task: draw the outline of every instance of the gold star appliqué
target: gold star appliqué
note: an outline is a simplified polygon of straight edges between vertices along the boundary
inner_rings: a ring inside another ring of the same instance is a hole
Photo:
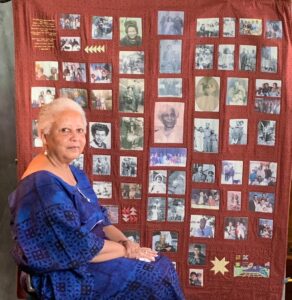
[[[217,259],[219,258],[215,257],[215,260],[211,260],[211,261],[213,265],[212,269],[210,270],[213,271],[214,271],[215,275],[219,272],[224,275],[225,272],[229,272],[227,268],[225,267],[228,263],[229,265],[229,261],[226,261],[225,256],[223,259],[219,260]]]

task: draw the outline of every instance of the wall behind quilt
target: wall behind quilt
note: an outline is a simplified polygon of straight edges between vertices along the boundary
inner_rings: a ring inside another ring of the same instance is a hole
[[[281,299],[286,255],[286,244],[291,166],[291,87],[291,1],[241,1],[181,0],[116,1],[14,0],[14,12],[16,56],[17,129],[18,143],[19,175],[23,172],[33,155],[41,151],[41,144],[36,134],[36,118],[40,106],[59,96],[70,97],[84,107],[89,121],[87,148],[75,164],[86,171],[102,204],[107,206],[113,222],[131,238],[165,253],[176,265],[187,299]]]

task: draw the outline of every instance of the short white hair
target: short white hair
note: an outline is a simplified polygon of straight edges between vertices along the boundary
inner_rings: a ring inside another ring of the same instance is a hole
[[[58,115],[66,111],[72,111],[76,112],[80,114],[84,124],[84,129],[86,130],[87,123],[86,116],[84,111],[80,105],[74,101],[68,98],[62,98],[62,97],[54,100],[48,104],[45,105],[41,107],[38,118],[38,133],[40,138],[42,133],[47,134],[49,134],[52,126],[54,122],[55,122]]]

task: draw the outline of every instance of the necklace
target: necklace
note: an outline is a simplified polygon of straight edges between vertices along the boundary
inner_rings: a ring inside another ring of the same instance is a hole
[[[88,201],[86,202],[91,202],[89,198],[80,190],[78,186],[76,186],[76,188],[80,195],[86,200]]]

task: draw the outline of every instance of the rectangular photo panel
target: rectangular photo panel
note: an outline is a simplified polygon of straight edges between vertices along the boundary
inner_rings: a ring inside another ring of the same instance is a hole
[[[277,73],[278,69],[278,49],[277,47],[273,47],[263,46],[261,50],[261,71],[264,72],[273,73]]]
[[[235,25],[236,19],[231,17],[226,17],[224,18],[223,19],[223,37],[229,37],[231,38],[235,37]]]
[[[162,148],[150,147],[150,166],[165,166],[182,167],[186,167],[187,148]]]
[[[154,231],[152,235],[152,249],[159,252],[177,252],[178,248],[178,233],[174,231]]]
[[[120,51],[119,54],[119,73],[122,74],[144,74],[144,51]]]
[[[99,199],[111,199],[112,197],[112,182],[102,181],[93,181],[93,189],[96,195]]]
[[[144,144],[144,118],[140,117],[132,118],[134,117],[122,117],[120,121],[120,149],[123,150],[143,150]]]
[[[113,26],[113,17],[109,16],[93,16],[91,20],[92,20],[92,34],[91,38],[93,39],[102,40],[112,40]]]
[[[182,78],[158,78],[158,97],[181,98],[182,98]]]
[[[224,239],[231,240],[247,240],[248,234],[248,218],[244,217],[225,217],[224,220]]]
[[[206,263],[206,244],[196,243],[192,243],[189,245],[188,260],[188,264],[191,265],[205,265]]]
[[[83,108],[87,108],[88,106],[88,96],[87,91],[86,89],[70,88],[61,88],[60,91],[60,97],[68,98],[71,99],[81,106]]]
[[[81,19],[80,14],[67,14],[63,13],[65,14],[61,14],[59,20],[60,29],[69,30],[79,30],[80,28],[80,21]]]
[[[89,65],[90,71],[90,83],[111,83],[112,81],[112,65],[108,63],[90,63],[90,67]]]
[[[229,184],[240,185],[242,184],[243,168],[243,161],[235,161],[223,160],[222,163],[221,183],[222,184]]]
[[[196,45],[195,52],[195,69],[204,70],[213,69],[214,46],[213,44],[212,44],[203,44],[199,45]]]
[[[137,200],[141,200],[142,196],[142,184],[134,183],[121,183],[121,193],[122,199],[129,200],[133,200],[131,199]]]
[[[164,74],[176,73],[175,74],[181,73],[181,68],[182,62],[181,64],[182,56],[182,41],[180,40],[160,40],[160,44],[159,65],[159,73]]]
[[[271,239],[272,239],[273,235],[273,220],[271,219],[264,219],[260,218],[259,220],[258,229],[258,233],[260,238]]]
[[[42,106],[51,102],[55,99],[55,93],[56,95],[55,88],[51,87],[31,87],[31,102],[32,108],[39,108]]]
[[[59,79],[58,61],[35,61],[35,79],[38,80],[51,80],[55,81]]]
[[[161,35],[183,35],[184,23],[184,12],[182,11],[158,11],[158,34]]]
[[[165,170],[150,170],[149,173],[149,186],[148,193],[151,194],[166,194],[166,189],[167,175],[167,171]]]
[[[240,45],[239,48],[239,70],[242,71],[255,71],[256,69],[256,63],[257,47],[253,45]]]
[[[235,45],[227,44],[223,45],[223,44],[218,46],[218,70],[234,70],[234,61]]]
[[[268,39],[282,39],[283,35],[283,30],[282,21],[278,20],[267,20],[266,22],[265,37]]]
[[[269,213],[273,213],[274,209],[275,201],[275,195],[274,193],[254,192],[249,192],[248,206],[250,211],[254,212]]]
[[[198,18],[197,20],[196,29],[196,33],[197,37],[219,37],[219,18]]]
[[[105,207],[107,211],[107,214],[109,219],[112,224],[118,224],[119,222],[119,206],[117,205],[103,205],[103,207]]]
[[[66,51],[73,52],[80,51],[81,49],[81,38],[78,36],[70,36],[72,37],[65,36],[61,36],[60,39],[60,50],[62,51]]]
[[[241,18],[240,18],[239,20],[240,28],[240,34],[243,35],[253,35],[258,36],[262,35],[262,20],[260,19]]]
[[[191,215],[190,222],[190,237],[209,238],[214,238],[215,232],[215,216],[203,215]]]
[[[164,222],[166,217],[166,199],[163,197],[150,197],[148,198],[147,211],[147,221],[151,221]]]
[[[275,146],[276,134],[276,121],[272,120],[261,120],[258,122],[257,131],[257,143],[258,145],[271,146]]]
[[[230,211],[240,211],[241,209],[241,200],[242,198],[241,191],[227,191],[227,210]]]
[[[276,80],[260,79],[256,79],[256,96],[269,97],[281,97],[281,80]]]
[[[142,18],[122,17],[120,17],[119,20],[120,45],[120,46],[125,47],[134,47],[141,46],[142,44],[142,38],[143,34],[142,27]]]
[[[194,165],[193,163],[192,174],[192,181],[198,183],[215,183],[215,165],[213,164],[195,163]]]
[[[181,198],[168,198],[167,218],[167,221],[170,222],[184,222],[185,212],[185,199]]]
[[[204,285],[204,269],[189,269],[189,283],[191,287],[203,287]]]
[[[80,154],[78,157],[73,160],[70,164],[74,166],[75,167],[80,170],[84,170],[84,154]]]
[[[171,195],[183,195],[185,194],[186,186],[186,172],[184,171],[169,171],[168,182],[168,194]]]
[[[281,103],[280,99],[272,99],[260,98],[256,98],[255,101],[255,111],[257,112],[271,114],[279,115],[281,110]]]
[[[219,190],[203,189],[192,189],[191,200],[191,208],[202,209],[208,209],[219,210],[220,202],[220,194]]]
[[[84,63],[67,62],[63,62],[62,64],[62,68],[63,78],[65,81],[74,82],[85,82],[87,81],[86,74],[86,64]]]
[[[43,147],[43,142],[41,138],[40,136],[39,138],[38,131],[38,120],[36,119],[34,120],[32,120],[32,143],[33,147],[39,148]]]
[[[275,162],[259,161],[250,161],[249,174],[249,185],[273,186],[275,186],[277,181],[277,163]]]
[[[104,110],[111,111],[112,109],[113,104],[112,103],[112,90],[110,89],[95,89],[90,91],[91,105],[92,109],[100,110]]]
[[[89,136],[90,142],[89,144],[91,148],[100,149],[111,149],[111,123],[95,122],[89,122]]]
[[[228,77],[227,80],[227,88],[226,101],[226,105],[236,105],[245,106],[247,105],[248,95],[248,78],[242,78]]]
[[[120,176],[125,177],[137,177],[138,167],[138,162],[137,157],[129,156],[120,156]]]
[[[109,155],[93,155],[92,158],[92,171],[93,175],[99,175],[103,176],[107,175],[111,175],[111,156]]]
[[[232,145],[246,145],[247,143],[248,124],[248,120],[246,119],[230,119],[229,122],[229,144]]]

